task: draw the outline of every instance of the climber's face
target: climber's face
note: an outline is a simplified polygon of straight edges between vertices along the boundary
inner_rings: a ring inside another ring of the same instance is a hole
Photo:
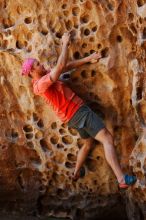
[[[37,61],[34,62],[29,75],[30,75],[31,78],[38,79],[45,75],[46,74],[46,70],[43,65],[40,64],[39,61],[35,60]]]

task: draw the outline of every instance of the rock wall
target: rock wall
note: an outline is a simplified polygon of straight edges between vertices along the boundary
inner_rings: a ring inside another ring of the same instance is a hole
[[[131,207],[128,213],[129,219],[144,219],[145,213],[146,190],[145,186],[146,154],[146,136],[145,132],[146,116],[145,62],[146,58],[145,52],[146,46],[146,0],[140,0],[71,0],[30,0],[0,0],[0,7],[0,124],[1,129],[0,138],[0,209],[28,213],[40,213],[44,215],[67,216],[76,219],[90,219],[96,216],[102,216],[105,210],[109,210],[119,202],[120,197],[115,178],[105,159],[102,144],[95,142],[92,151],[89,155],[84,166],[86,176],[76,182],[72,182],[71,175],[73,171],[78,150],[84,143],[74,129],[68,129],[67,125],[60,122],[51,109],[41,98],[33,94],[30,80],[20,75],[22,61],[27,57],[35,57],[47,67],[55,65],[61,50],[61,44],[60,39],[64,32],[72,31],[72,38],[69,50],[69,60],[78,59],[97,51],[102,55],[102,59],[97,63],[84,65],[72,73],[71,78],[68,83],[77,94],[84,98],[94,111],[102,116],[108,128],[113,135],[118,156],[123,168],[127,172],[129,165],[139,179],[134,187],[130,188],[126,194],[127,207]]]

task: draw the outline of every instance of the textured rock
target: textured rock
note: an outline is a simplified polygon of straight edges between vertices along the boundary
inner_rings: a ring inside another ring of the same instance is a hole
[[[117,186],[113,174],[105,160],[102,146],[96,142],[84,166],[86,173],[85,178],[75,183],[71,181],[70,175],[72,174],[78,149],[84,144],[75,130],[68,129],[67,125],[61,123],[52,111],[40,97],[34,96],[30,80],[20,76],[22,60],[28,57],[34,57],[43,62],[46,67],[55,64],[60,53],[60,38],[65,31],[72,31],[72,40],[69,50],[69,59],[78,59],[96,51],[102,54],[102,58],[99,63],[87,64],[72,73],[69,85],[90,104],[93,109],[102,116],[108,128],[115,137],[115,146],[123,168],[127,171],[130,154],[131,156],[130,164],[138,178],[136,185],[127,192],[127,207],[132,207],[128,215],[130,219],[137,219],[145,215],[144,203],[146,202],[145,174],[146,166],[146,155],[145,130],[146,118],[145,83],[146,15],[146,1],[142,0],[132,1],[112,0],[104,1],[77,0],[69,1],[48,0],[44,1],[38,0],[26,1],[0,0],[0,102],[0,125],[1,129],[0,140],[0,205],[1,209],[30,213],[37,212],[48,215],[65,216],[84,219],[102,215],[106,207],[110,208],[119,201]]]

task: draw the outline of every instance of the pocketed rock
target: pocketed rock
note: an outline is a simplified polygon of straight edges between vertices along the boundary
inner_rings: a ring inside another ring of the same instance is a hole
[[[121,210],[117,205],[120,199],[122,208],[126,197],[126,206],[132,208],[128,212],[129,219],[140,219],[145,217],[146,188],[145,180],[146,158],[145,126],[146,122],[146,91],[145,86],[146,62],[146,0],[123,1],[110,0],[104,1],[75,0],[71,1],[65,0],[58,1],[26,0],[0,1],[0,121],[1,132],[0,137],[0,210],[31,214],[37,213],[48,216],[52,215],[62,217],[69,217],[73,219],[91,219],[103,216],[104,211],[110,213],[111,206]],[[111,133],[114,137],[116,150],[124,171],[127,172],[129,166],[135,173],[138,179],[137,183],[122,196],[122,202],[117,186],[115,178],[105,159],[103,146],[95,141],[93,149],[89,155],[85,164],[85,177],[76,182],[72,181],[71,176],[74,169],[77,153],[84,143],[74,129],[68,129],[67,125],[61,123],[52,110],[41,98],[33,94],[32,85],[29,79],[20,76],[22,61],[28,57],[36,58],[48,68],[56,63],[61,50],[61,37],[65,31],[71,31],[72,37],[69,49],[69,60],[75,60],[88,55],[96,51],[103,56],[98,63],[84,65],[73,72],[68,83],[72,89],[89,104],[97,114],[101,115]]]

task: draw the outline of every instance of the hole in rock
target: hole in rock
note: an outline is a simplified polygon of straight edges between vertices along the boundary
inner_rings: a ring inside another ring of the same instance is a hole
[[[11,35],[11,30],[7,30],[5,33],[6,38],[7,37]]]
[[[45,36],[48,34],[48,30],[46,29],[42,29],[41,31],[42,35],[46,35]]]
[[[32,22],[32,18],[30,17],[26,17],[24,20],[24,21],[26,24],[30,24]]]
[[[33,130],[32,126],[30,125],[25,125],[23,128],[24,131],[27,132],[32,132]]]
[[[136,134],[135,133],[134,137],[135,143],[138,139],[140,137]]]
[[[103,159],[99,156],[96,157],[97,160],[100,160]],[[100,145],[100,142],[99,143]]]
[[[143,20],[140,16],[139,21],[141,25],[143,22]]]
[[[143,39],[146,39],[146,26],[143,31]]]
[[[96,52],[95,50],[90,50],[90,54],[92,54]]]
[[[65,129],[61,129],[63,128],[59,129],[59,133],[63,135],[64,134],[66,133]]]
[[[99,42],[99,44],[97,44],[97,48],[100,49],[102,48],[102,46]]]
[[[88,78],[88,72],[87,74],[86,70],[82,70],[81,72],[81,76],[84,78]]]
[[[79,183],[79,187],[82,188],[83,188],[83,184],[81,183]]]
[[[142,0],[137,0],[137,4],[139,8],[140,7],[144,5],[144,1]]]
[[[63,10],[63,14],[67,17],[69,16],[69,11],[65,10],[64,12]]]
[[[87,46],[86,42],[85,44],[84,42],[82,45],[82,48],[86,48]]]
[[[137,100],[141,100],[142,98],[142,88],[141,87],[137,87],[136,90]]]
[[[0,40],[2,42],[0,42],[2,46],[3,36],[4,35],[0,34]]]
[[[43,185],[39,187],[39,192],[41,193],[45,193],[46,189],[46,187],[47,186]],[[36,215],[35,214],[35,216],[36,216]]]
[[[18,182],[19,185],[22,190],[24,190],[24,184],[23,175],[24,174],[20,173],[17,178]]]
[[[43,133],[40,131],[39,131],[35,134],[35,138],[38,139],[39,139],[43,137]]]
[[[25,135],[27,139],[32,139],[33,137],[33,133],[26,133]]]
[[[79,59],[80,58],[80,54],[77,50],[73,55],[75,59]]]
[[[4,22],[3,21],[3,25],[4,29],[10,28],[9,27],[8,23]]]
[[[59,139],[57,135],[55,135],[51,137],[50,140],[52,144],[57,144]]]
[[[33,119],[34,121],[38,121],[39,119],[39,118],[36,113],[33,113]]]
[[[17,137],[18,139],[18,132],[17,132],[13,129],[8,129],[5,131],[5,135],[7,138],[15,140]]]
[[[69,20],[65,23],[66,25],[67,30],[71,30],[73,25],[72,26],[72,22]]]
[[[17,133],[14,129],[10,130],[8,128],[5,132],[5,135],[7,138],[14,139],[18,138],[18,131]]]
[[[28,43],[29,42],[25,41],[23,43],[24,47],[27,47]]]
[[[59,198],[64,198],[62,197],[67,196],[67,192],[64,190],[59,188],[59,190],[58,188],[56,194],[57,192],[57,196],[61,197]]]
[[[133,33],[136,34],[137,34],[137,30],[134,25],[135,24],[131,24],[130,27]]]
[[[79,14],[80,10],[80,8],[78,7],[74,7],[72,10],[72,14],[75,16],[77,16]]]
[[[90,18],[89,19],[89,15],[84,15],[83,17],[82,15],[80,19],[81,23],[88,23]]]
[[[64,145],[59,143],[57,145],[58,150],[59,149],[65,148],[64,147]]]
[[[94,180],[93,183],[95,185],[97,185],[97,180]]]
[[[69,160],[73,162],[75,162],[77,158],[76,156],[70,153],[67,155],[68,160]]]
[[[107,6],[109,10],[113,11],[114,10],[114,6],[110,3],[109,2]]]
[[[64,128],[67,128],[67,124],[63,123],[61,126]]]
[[[146,160],[145,158],[143,168],[145,172],[146,170]]]
[[[140,168],[141,168],[141,162],[139,161],[137,161],[137,167]]]
[[[57,31],[56,36],[57,38],[61,39],[62,37],[62,33],[58,32]]]
[[[43,128],[44,126],[44,124],[41,118],[37,123],[37,125],[39,128]]]
[[[26,36],[27,40],[30,40],[32,37],[32,33],[30,32],[28,32]]]
[[[119,34],[117,37],[117,41],[120,42],[124,41],[123,40],[121,36]]]
[[[90,30],[89,29],[85,29],[84,32],[85,37],[86,36],[90,35]]]
[[[130,21],[133,21],[134,17],[133,13],[129,13],[128,16]]]
[[[29,54],[32,50],[32,46],[30,46],[32,45],[28,46],[27,51]]]
[[[1,1],[3,2],[2,6],[4,9],[7,8],[7,4],[8,4],[6,0],[5,1]]]
[[[28,147],[32,148],[33,150],[34,146],[33,142],[27,142]]]
[[[96,72],[97,71],[93,70],[91,72],[91,77],[92,77],[96,76]]]
[[[74,136],[76,136],[78,133],[76,129],[72,128],[68,128],[69,132]]]
[[[74,26],[76,29],[80,26],[78,24],[74,24]]]
[[[75,31],[74,29],[70,31],[71,39],[72,41],[75,40],[76,34],[76,29]]]
[[[89,40],[90,42],[94,42],[95,41],[94,37],[90,37]]]
[[[87,159],[86,161],[86,165],[88,168],[88,170],[93,172],[96,171],[97,163],[95,160],[91,159]]]
[[[62,137],[62,142],[66,144],[72,144],[73,142],[73,138],[69,135],[64,135],[66,136]]]
[[[8,147],[5,145],[1,146],[2,151],[3,150],[6,150]]]
[[[25,45],[25,44],[18,40],[16,42],[16,46],[18,49],[22,49]]]
[[[101,101],[99,97],[96,95],[95,94],[94,99],[98,101],[98,102]],[[104,118],[103,114],[99,114],[101,115],[99,116]]]
[[[23,7],[19,6],[17,8],[17,13],[20,14],[22,13],[22,8]]]
[[[94,96],[94,94],[95,93],[91,92],[90,91],[89,96],[91,96],[92,99]]]
[[[45,152],[49,150],[47,142],[43,139],[40,140],[40,145],[43,151]]]
[[[93,193],[93,189],[91,188],[89,189],[90,193]]]
[[[94,26],[92,29],[93,32],[96,32],[97,30],[97,26]]]
[[[106,47],[106,48],[101,51],[101,55],[103,59],[104,58],[108,56],[109,54],[109,48]]]
[[[27,120],[30,121],[31,119],[31,112],[29,110],[27,113]],[[21,85],[20,87],[20,92],[21,90]],[[22,89],[22,91],[23,91],[23,90]]]
[[[84,177],[86,173],[85,169],[82,165],[81,169],[82,177]]]
[[[11,18],[12,19],[3,19],[3,25],[4,29],[10,28],[11,27],[15,25],[15,21]]]
[[[74,168],[75,164],[74,163],[66,162],[65,165],[67,168]]]
[[[90,53],[86,52],[84,54],[85,58],[86,57],[90,55]]]
[[[142,172],[141,171],[137,171],[139,172],[136,172],[137,179],[142,180],[143,180],[144,176]]]
[[[13,128],[11,132],[11,137],[15,139],[16,138],[18,138],[18,132],[16,132]]]
[[[66,9],[67,8],[67,4],[63,4],[62,7],[62,9]]]
[[[70,34],[71,36],[71,40],[74,40],[76,36],[76,30],[72,29],[74,30],[71,30]]]
[[[55,122],[54,121],[51,125],[52,130],[53,129],[56,129],[57,127],[57,123]]]

